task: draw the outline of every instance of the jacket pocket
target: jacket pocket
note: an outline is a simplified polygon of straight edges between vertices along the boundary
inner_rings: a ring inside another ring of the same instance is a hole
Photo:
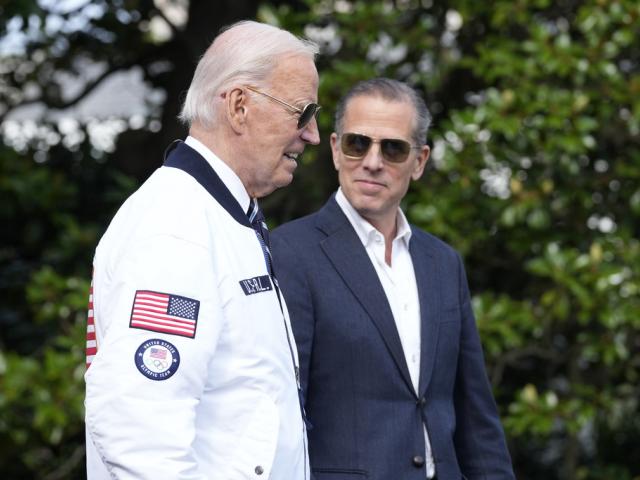
[[[278,409],[272,399],[262,393],[257,400],[254,412],[248,419],[244,433],[237,440],[236,447],[228,464],[229,468],[228,472],[224,478],[233,479],[268,479],[272,469],[278,440],[280,419]]]
[[[312,480],[363,480],[368,478],[368,472],[364,470],[341,468],[312,468]]]

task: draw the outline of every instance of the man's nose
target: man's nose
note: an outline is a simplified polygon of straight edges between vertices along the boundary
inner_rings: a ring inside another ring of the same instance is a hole
[[[362,160],[363,167],[369,170],[376,171],[381,169],[383,165],[383,158],[379,143],[375,141],[370,147],[364,158]]]
[[[315,116],[302,130],[301,134],[301,138],[307,143],[314,145],[318,145],[320,143],[320,139],[318,125]]]

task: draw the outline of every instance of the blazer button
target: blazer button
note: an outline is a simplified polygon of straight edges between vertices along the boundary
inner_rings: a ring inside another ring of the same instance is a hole
[[[415,467],[420,468],[424,466],[425,462],[425,458],[419,455],[415,455],[412,460]]]
[[[425,406],[427,402],[425,397],[422,397],[416,401],[416,403],[419,407],[423,407]]]
[[[264,472],[264,470],[262,466],[258,465],[259,466],[256,466],[254,470],[257,475],[262,475]]]

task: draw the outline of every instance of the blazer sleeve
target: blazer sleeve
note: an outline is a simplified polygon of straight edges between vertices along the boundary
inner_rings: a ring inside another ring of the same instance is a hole
[[[276,230],[271,237],[271,248],[275,267],[275,271],[290,317],[293,332],[298,352],[301,386],[305,401],[307,397],[308,381],[314,335],[314,310],[311,292],[306,274],[305,260],[309,258],[302,255],[288,242],[287,238]]]
[[[454,397],[456,413],[456,430],[454,439],[459,463],[463,474],[467,479],[500,480],[515,479],[511,461],[497,409],[486,372],[481,343],[471,305],[469,290],[462,260],[457,255],[461,320],[461,330],[459,355]]]

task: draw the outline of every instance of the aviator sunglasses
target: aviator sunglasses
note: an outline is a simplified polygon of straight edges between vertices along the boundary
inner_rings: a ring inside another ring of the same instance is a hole
[[[401,163],[407,160],[409,154],[412,149],[420,149],[420,146],[413,146],[407,141],[400,139],[387,139],[375,140],[368,136],[356,133],[346,133],[341,136],[341,149],[344,155],[356,159],[360,159],[366,156],[373,143],[380,143],[380,151],[384,159],[392,163]]]
[[[300,129],[304,128],[318,113],[321,108],[321,106],[315,103],[307,103],[302,109],[294,106],[284,101],[250,86],[246,86],[247,89],[253,92],[257,93],[266,97],[288,108],[299,115],[297,124],[297,128]]]

